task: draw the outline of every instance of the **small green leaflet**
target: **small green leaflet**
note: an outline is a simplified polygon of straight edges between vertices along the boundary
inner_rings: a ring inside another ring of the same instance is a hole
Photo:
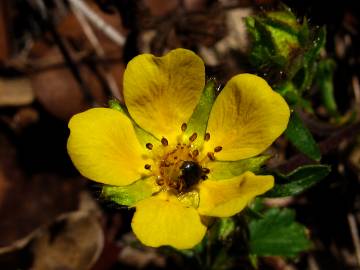
[[[328,175],[331,170],[331,166],[318,164],[319,165],[308,165],[302,166],[293,171],[289,175],[277,174],[275,177],[275,184],[274,188],[267,192],[264,196],[267,197],[281,197],[290,196],[298,194],[311,187],[320,181]]]
[[[301,119],[295,111],[291,115],[289,123],[285,133],[286,136],[297,149],[306,155],[313,160],[318,161],[321,159],[321,155],[319,147],[312,135],[305,125],[303,123]]]
[[[262,218],[253,220],[249,223],[250,239],[249,245],[251,254],[258,256],[280,256],[293,258],[299,255],[299,253],[307,250],[311,247],[311,243],[307,236],[305,227],[295,221],[295,215],[294,210],[273,208],[267,211]]]

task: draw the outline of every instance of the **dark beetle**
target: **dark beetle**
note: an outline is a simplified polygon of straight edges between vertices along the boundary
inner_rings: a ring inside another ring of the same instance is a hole
[[[197,162],[191,161],[184,161],[180,167],[181,173],[181,174],[180,178],[185,182],[185,188],[188,188],[198,183],[201,178],[202,174],[202,168]]]

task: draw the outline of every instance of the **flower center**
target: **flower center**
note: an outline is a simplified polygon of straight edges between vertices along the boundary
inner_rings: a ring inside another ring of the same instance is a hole
[[[207,174],[211,171],[205,167],[206,162],[215,160],[214,153],[221,151],[222,147],[221,146],[215,147],[214,152],[210,152],[200,157],[199,152],[194,143],[198,136],[198,133],[193,133],[188,139],[187,143],[180,142],[175,145],[169,145],[168,141],[164,136],[161,140],[161,146],[157,149],[153,149],[153,145],[149,143],[146,144],[147,149],[154,151],[153,156],[153,165],[147,164],[145,165],[145,169],[150,170],[156,178],[156,183],[165,190],[172,190],[178,193],[188,192],[192,189],[201,181],[207,179]],[[204,137],[204,143],[210,139],[210,134],[206,133]],[[187,127],[185,123],[181,127],[181,131],[185,132]]]

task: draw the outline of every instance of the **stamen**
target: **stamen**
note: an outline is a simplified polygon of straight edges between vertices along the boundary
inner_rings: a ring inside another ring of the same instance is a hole
[[[185,132],[187,128],[187,124],[185,123],[183,123],[181,127],[182,132]]]
[[[168,146],[168,141],[164,136],[161,140],[162,145],[164,146]]]
[[[197,133],[193,133],[190,137],[189,139],[191,143],[192,142],[195,141],[197,137]]]
[[[208,151],[207,156],[211,161],[214,161],[215,159],[214,153],[213,152],[209,152]]]
[[[202,172],[206,174],[209,174],[210,173],[210,169],[206,168],[202,168]]]
[[[147,143],[146,146],[147,149],[152,150],[153,149],[153,145],[151,143]]]
[[[158,178],[157,177],[156,182],[158,185],[163,185],[164,183],[164,179],[160,178]]]
[[[205,142],[206,141],[209,141],[210,139],[210,133],[206,133],[204,137]]]
[[[222,149],[222,147],[220,146],[218,146],[214,148],[214,152],[220,152]]]
[[[151,165],[149,164],[145,164],[144,168],[147,170],[150,170],[151,169]]]
[[[205,175],[203,175],[202,174],[201,179],[205,180],[209,178]]]
[[[197,149],[192,152],[193,157],[195,157],[199,155],[199,151]]]
[[[169,186],[172,188],[177,189],[180,187],[180,183],[176,181],[177,182],[174,181],[170,183],[169,182]]]

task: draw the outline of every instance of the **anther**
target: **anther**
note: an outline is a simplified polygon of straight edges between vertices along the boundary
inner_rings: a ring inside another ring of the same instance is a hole
[[[146,146],[147,149],[152,150],[153,149],[153,145],[151,143],[147,143]]]
[[[222,147],[220,146],[218,146],[214,148],[214,152],[220,152],[222,149]]]
[[[177,189],[180,187],[180,183],[178,182],[172,182],[168,185],[172,188]]]
[[[197,133],[193,133],[190,137],[189,139],[191,143],[192,142],[195,141],[197,137]]]
[[[210,139],[210,133],[206,133],[204,137],[205,142],[206,141],[209,141]]]
[[[206,168],[202,168],[202,172],[206,174],[209,174],[210,173],[210,169]]]
[[[199,155],[199,151],[197,149],[192,152],[193,157],[195,157]]]
[[[151,169],[151,165],[149,164],[145,164],[144,168],[147,170],[150,170]]]
[[[181,127],[182,132],[185,132],[187,128],[187,124],[185,123],[183,123]]]
[[[214,153],[213,152],[209,152],[208,151],[207,156],[211,161],[214,161],[215,159]]]
[[[156,178],[156,183],[159,185],[163,185],[164,183],[164,179],[160,178],[158,178],[157,180]]]
[[[168,146],[168,141],[164,136],[161,140],[162,145],[164,146]]]

